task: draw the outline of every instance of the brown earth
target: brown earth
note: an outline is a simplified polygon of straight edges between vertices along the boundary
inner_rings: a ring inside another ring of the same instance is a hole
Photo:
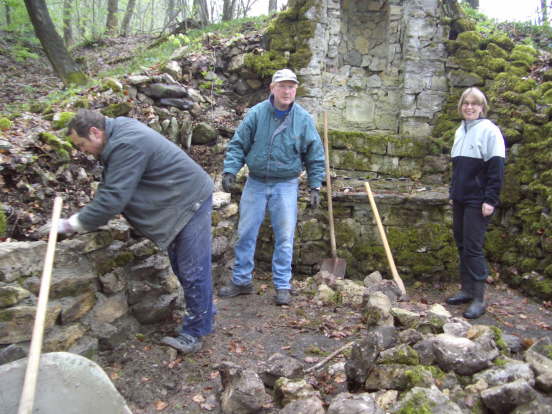
[[[316,302],[303,281],[295,281],[295,295],[291,306],[279,307],[274,305],[272,284],[268,273],[258,271],[255,280],[256,294],[228,299],[216,299],[218,310],[215,332],[206,338],[204,348],[197,354],[182,356],[168,347],[159,344],[160,337],[173,334],[178,327],[178,317],[160,326],[149,326],[144,334],[132,338],[114,350],[100,353],[98,361],[110,376],[135,414],[151,414],[160,412],[170,414],[220,413],[219,395],[222,388],[217,366],[225,360],[261,373],[264,361],[277,352],[300,359],[309,368],[335,350],[368,334],[368,330],[362,320],[360,309],[344,305],[323,305]],[[505,332],[519,337],[526,347],[539,338],[551,335],[552,313],[537,303],[502,285],[492,286],[488,286],[489,311],[478,320],[470,323],[499,326]],[[308,376],[307,381],[317,389],[327,403],[338,393],[346,390],[345,376],[341,370],[329,375],[327,368],[344,360],[345,351]],[[434,303],[441,303],[457,287],[420,285],[416,288],[407,287],[408,299],[400,303],[400,306],[424,314]],[[465,307],[445,306],[453,315],[460,317]],[[278,413],[277,408],[268,403],[264,413]]]
[[[204,348],[195,355],[181,356],[158,341],[163,336],[173,334],[178,327],[179,315],[175,314],[174,319],[163,324],[145,327],[144,332],[131,338],[116,349],[99,353],[97,360],[110,376],[135,414],[158,413],[174,414],[203,413],[220,413],[220,407],[217,398],[221,388],[217,365],[223,361],[229,361],[258,371],[262,363],[275,352],[281,352],[304,361],[307,366],[312,365],[334,350],[367,334],[358,309],[340,305],[324,306],[313,301],[312,295],[302,289],[302,282],[295,281],[296,295],[290,307],[276,307],[273,303],[273,291],[269,274],[258,271],[255,282],[256,294],[229,299],[218,299],[217,331],[206,339]],[[518,336],[527,347],[537,338],[551,335],[552,319],[549,303],[538,303],[497,282],[488,287],[489,310],[477,323],[496,325],[506,332]],[[5,54],[0,54],[0,65],[8,70],[2,73],[3,87],[0,91],[0,111],[11,108],[11,104],[29,102],[54,92],[61,84],[53,75],[45,57],[20,64]],[[113,56],[122,56],[145,39],[118,39],[78,52],[86,56],[87,66],[96,72],[107,67]],[[435,303],[444,303],[444,298],[455,290],[456,286],[419,284],[414,287],[407,287],[409,298],[400,305],[422,313]],[[49,215],[47,204],[48,193],[40,189],[43,198],[30,196],[26,186],[2,195],[2,201],[14,206],[14,210],[24,210],[28,212],[25,219],[38,225],[43,219],[34,220],[33,215]],[[346,388],[344,374],[329,375],[324,369],[309,376],[308,381],[320,391],[326,401]],[[30,135],[36,130],[44,127],[41,117],[24,112],[15,136],[6,137],[10,140],[32,145]],[[57,183],[75,208],[85,201],[90,189],[71,189],[71,183]],[[209,170],[220,168],[220,160],[210,156],[208,148],[196,148],[192,156]],[[16,154],[0,154],[2,162],[21,163]],[[79,158],[72,163],[91,169],[89,158]],[[456,316],[461,316],[464,307],[446,307]],[[324,366],[329,366],[343,360],[343,355],[339,355]],[[266,413],[277,412],[276,408],[267,404]],[[33,234],[31,229],[22,236]]]

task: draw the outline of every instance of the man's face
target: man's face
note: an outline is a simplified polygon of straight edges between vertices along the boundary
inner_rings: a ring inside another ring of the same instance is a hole
[[[295,99],[297,88],[297,84],[292,81],[282,81],[278,82],[271,86],[271,92],[274,97],[274,104],[278,110],[287,110],[292,103]]]
[[[89,131],[88,137],[82,137],[77,134],[75,130],[71,130],[70,137],[73,144],[82,152],[94,155],[97,159],[102,151],[105,144],[105,135],[103,131],[92,126]]]

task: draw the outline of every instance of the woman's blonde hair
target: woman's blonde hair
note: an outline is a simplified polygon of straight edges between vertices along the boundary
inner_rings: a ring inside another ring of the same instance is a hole
[[[462,105],[468,96],[473,96],[476,102],[482,106],[482,116],[486,116],[489,107],[485,96],[483,92],[479,89],[475,87],[470,87],[465,90],[462,94],[459,100],[457,109],[460,116],[462,116]]]

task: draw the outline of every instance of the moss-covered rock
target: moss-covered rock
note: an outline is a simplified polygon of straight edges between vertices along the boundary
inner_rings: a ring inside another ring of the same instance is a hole
[[[480,33],[476,31],[465,31],[467,32],[460,33],[455,41],[459,44],[459,46],[469,50],[478,50],[482,44],[483,44],[484,40]]]
[[[11,128],[13,125],[12,121],[10,119],[3,117],[4,118],[0,118],[0,130],[5,131]]]
[[[105,116],[113,118],[121,116],[125,116],[129,114],[129,113],[132,108],[130,104],[126,102],[117,103],[111,104],[106,107],[101,109],[100,112]]]
[[[286,67],[296,70],[307,66],[313,56],[308,43],[314,36],[316,23],[306,17],[306,12],[313,7],[319,7],[314,0],[298,0],[289,4],[287,10],[279,14],[270,25],[265,34],[268,44],[268,51],[261,54],[246,54],[244,61],[245,65],[262,77],[269,77],[277,70]]]
[[[70,120],[75,116],[75,112],[60,112],[54,114],[52,120],[52,127],[54,130],[58,130],[66,127]]]

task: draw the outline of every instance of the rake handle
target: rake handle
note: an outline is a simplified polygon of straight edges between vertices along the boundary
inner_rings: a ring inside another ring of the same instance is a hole
[[[47,248],[41,281],[40,289],[31,342],[22,393],[20,399],[18,414],[31,414],[33,409],[42,343],[44,330],[51,276],[53,265],[58,229],[58,223],[61,212],[62,204],[62,200],[59,196],[54,199],[54,204]]]

